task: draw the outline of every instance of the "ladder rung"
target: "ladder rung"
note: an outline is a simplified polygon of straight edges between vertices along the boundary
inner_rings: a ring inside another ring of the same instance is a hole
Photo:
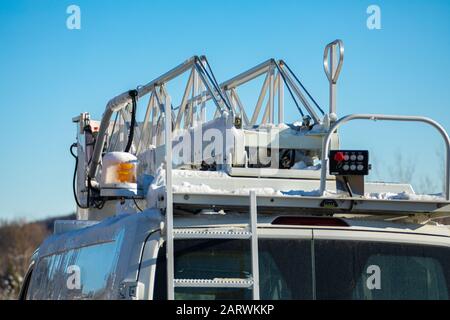
[[[251,288],[253,285],[253,279],[241,279],[237,278],[233,279],[229,278],[217,278],[213,279],[174,279],[174,287],[192,287],[215,288]]]
[[[187,229],[174,229],[173,231],[174,239],[248,239],[252,236],[251,232],[243,230],[212,230],[185,228]]]

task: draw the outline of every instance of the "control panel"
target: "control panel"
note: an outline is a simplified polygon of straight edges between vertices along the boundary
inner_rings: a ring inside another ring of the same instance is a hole
[[[329,156],[329,171],[330,175],[344,175],[348,176],[355,175],[368,175],[369,171],[369,154],[367,150],[331,150]]]

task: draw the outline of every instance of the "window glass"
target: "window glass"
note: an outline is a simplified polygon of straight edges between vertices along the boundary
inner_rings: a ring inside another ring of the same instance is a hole
[[[408,244],[375,242],[322,240],[314,240],[315,256],[316,294],[318,299],[438,299],[449,299],[450,277],[450,249],[443,247],[421,246]]]
[[[119,236],[118,240],[74,249],[41,258],[34,271],[29,293],[31,299],[98,299],[107,298],[110,293],[108,290],[114,282],[115,278],[115,270],[118,259],[122,236]]]
[[[312,299],[311,242],[307,240],[289,239],[284,240],[278,239],[259,239],[260,292],[261,299]],[[250,241],[246,240],[175,240],[175,279],[249,278],[251,275],[251,256]],[[252,291],[248,289],[220,288],[175,288],[176,299],[252,299]],[[155,285],[155,299],[166,299],[166,277],[165,251],[164,246],[159,253],[157,265]]]

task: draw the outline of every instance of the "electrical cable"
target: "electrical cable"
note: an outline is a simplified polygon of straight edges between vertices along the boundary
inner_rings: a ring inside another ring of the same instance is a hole
[[[208,61],[206,57],[204,57],[204,59],[208,68],[209,71],[213,78],[217,88],[217,90],[220,90],[220,86]],[[231,106],[231,102],[229,100],[227,95],[225,95],[225,97],[229,105]]]
[[[353,193],[349,184],[348,180],[346,176],[343,176],[343,177],[347,191],[349,194],[349,195],[352,199],[351,198],[350,208],[348,210],[350,213],[352,210],[354,205],[353,194]]]
[[[212,69],[211,72],[212,76],[210,75],[205,67],[201,62],[199,58],[197,61],[199,66],[200,66],[202,72],[205,73],[209,80],[213,85],[221,99],[223,100],[228,110],[232,110],[230,105],[228,99],[225,99],[223,95],[219,85],[216,80],[215,82],[214,80],[215,78],[213,72],[212,74]],[[206,62],[208,66],[209,64],[205,57],[204,59]],[[214,78],[214,79],[212,78],[213,76]]]
[[[302,117],[304,117],[304,113],[300,107],[298,102],[293,93],[291,89],[287,83],[284,75],[282,71],[281,73],[281,69],[276,61],[275,60],[275,64],[279,72],[279,73],[283,79],[284,83],[285,83],[288,90],[290,94],[290,95],[294,102],[296,106]]]
[[[143,212],[143,211],[139,206],[137,203],[136,199],[134,198],[132,198],[135,205],[137,209],[141,212]]]
[[[131,90],[130,89],[129,94],[132,100],[132,105],[131,120],[128,138],[127,144],[125,148],[124,152],[128,152],[131,148],[133,140],[135,127],[136,123],[136,117],[137,101],[138,91],[136,90]]]
[[[299,84],[306,93],[311,100],[322,114],[323,116],[325,113],[321,107],[318,104],[312,96],[308,91],[303,85],[297,76],[296,76],[285,62],[282,63],[286,66],[286,67],[288,70]]]
[[[90,186],[88,186],[87,193],[87,206],[82,206],[79,201],[77,197],[76,184],[76,177],[78,166],[78,156],[73,153],[73,148],[76,147],[77,147],[77,143],[73,143],[70,147],[70,151],[71,155],[75,158],[75,167],[73,177],[73,183],[72,185],[73,189],[73,193],[75,201],[78,207],[83,209],[87,209],[89,208],[90,196]]]

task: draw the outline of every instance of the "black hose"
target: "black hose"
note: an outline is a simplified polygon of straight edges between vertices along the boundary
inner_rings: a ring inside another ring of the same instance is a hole
[[[76,203],[78,207],[83,209],[87,209],[89,208],[90,196],[90,186],[88,186],[87,195],[87,206],[82,206],[79,201],[77,197],[76,184],[76,177],[78,165],[78,156],[74,154],[73,149],[75,147],[77,147],[77,143],[73,143],[70,147],[70,151],[71,155],[75,158],[75,166],[73,176],[73,185],[72,183],[73,190],[73,195]]]
[[[127,144],[125,148],[124,152],[129,152],[130,149],[133,141],[135,125],[136,125],[136,119],[137,99],[138,94],[137,90],[131,90],[130,89],[129,94],[132,100],[132,104],[131,121],[128,138]]]

